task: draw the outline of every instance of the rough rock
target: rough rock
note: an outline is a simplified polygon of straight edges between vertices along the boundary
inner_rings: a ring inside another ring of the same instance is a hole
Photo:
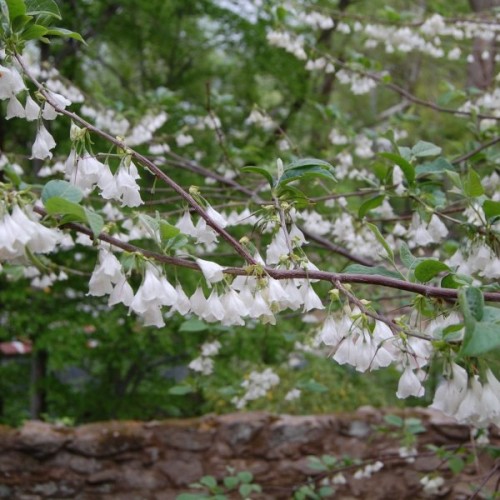
[[[310,468],[309,456],[332,456],[371,463],[379,457],[385,466],[369,478],[355,479],[354,473],[363,466],[353,462],[342,469],[348,483],[337,487],[336,497],[342,500],[359,499],[382,500],[389,498],[417,500],[426,498],[419,480],[426,474],[439,473],[446,480],[439,497],[452,500],[464,497],[471,485],[480,484],[494,465],[494,458],[481,451],[476,457],[481,469],[476,470],[474,462],[455,477],[447,467],[446,462],[429,454],[427,445],[431,443],[446,446],[470,446],[470,430],[427,410],[407,410],[399,413],[403,418],[413,417],[421,419],[426,431],[416,436],[416,446],[420,454],[413,462],[399,456],[401,441],[395,433],[381,433],[376,429],[383,421],[384,412],[368,407],[352,414],[305,416],[277,416],[259,412],[157,422],[110,422],[85,425],[75,428],[63,428],[39,422],[27,422],[21,429],[0,428],[0,499],[39,500],[66,498],[81,500],[174,500],[180,492],[189,492],[189,484],[198,481],[203,475],[212,475],[220,480],[229,475],[228,466],[235,471],[250,471],[264,492],[254,499],[277,500],[292,498],[294,488],[311,480],[321,481],[325,476],[323,472]],[[500,431],[492,427],[489,437],[492,446],[500,446]],[[500,470],[495,470],[484,487],[492,491],[500,475]]]

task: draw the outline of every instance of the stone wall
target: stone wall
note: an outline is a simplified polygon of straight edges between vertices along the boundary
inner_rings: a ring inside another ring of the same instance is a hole
[[[311,416],[275,416],[263,413],[241,413],[195,419],[154,422],[112,422],[89,424],[74,428],[60,427],[36,421],[28,422],[19,430],[0,426],[0,498],[27,500],[66,498],[82,500],[110,499],[129,500],[172,500],[191,483],[208,474],[220,478],[227,474],[226,467],[251,471],[263,489],[261,499],[288,499],[293,497],[293,488],[318,474],[308,467],[308,456],[325,454],[370,459],[382,458],[385,467],[370,478],[353,479],[357,466],[346,469],[347,484],[339,488],[335,497],[343,499],[364,498],[372,500],[426,498],[419,481],[422,476],[441,468],[443,476],[449,479],[440,490],[440,498],[469,498],[474,484],[479,485],[492,469],[493,461],[483,453],[457,477],[453,477],[441,460],[426,451],[426,444],[451,445],[470,443],[469,429],[455,424],[439,415],[422,410],[414,410],[411,415],[421,419],[427,431],[419,435],[418,448],[422,455],[410,464],[398,455],[399,440],[375,430],[383,421],[383,413],[372,409],[364,409],[352,414]],[[500,445],[499,429],[490,431],[490,442]],[[491,489],[498,479],[498,471],[484,484]]]

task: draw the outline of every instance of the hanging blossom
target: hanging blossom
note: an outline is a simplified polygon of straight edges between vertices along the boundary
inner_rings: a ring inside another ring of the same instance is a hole
[[[54,250],[59,243],[63,241],[63,234],[57,229],[48,228],[39,223],[39,216],[33,212],[32,207],[28,205],[22,208],[17,204],[13,206],[11,213],[8,211],[6,206],[0,206],[0,213],[3,212],[0,216],[0,260],[12,260],[20,257],[24,257],[26,248],[35,253],[48,253]]]
[[[457,250],[452,257],[444,262],[451,267],[455,268],[457,273],[464,274],[472,274],[476,273],[481,276],[492,279],[500,277],[500,259],[490,247],[482,240],[478,240],[469,247]]]
[[[481,381],[478,375],[470,376],[464,368],[455,363],[451,363],[447,368],[444,379],[437,388],[431,408],[437,409],[454,418],[460,423],[471,425],[481,428],[493,423],[499,426],[500,422],[500,383],[491,370],[487,369],[485,375],[485,380]]]
[[[140,177],[137,168],[130,158],[126,157],[122,161],[117,171],[113,176],[105,172],[99,180],[99,186],[101,190],[101,196],[106,199],[114,199],[121,202],[122,206],[135,207],[143,204],[140,194],[140,188],[136,181]]]
[[[8,68],[0,65],[0,100],[10,99],[14,95],[16,95],[26,89],[24,81],[22,77],[16,68],[12,67]]]
[[[52,91],[48,91],[47,94],[51,101],[56,105],[58,109],[64,109],[68,106],[72,104],[70,100],[65,97],[61,94]],[[47,101],[46,101],[43,107],[42,118],[46,120],[53,120],[57,118],[61,114],[59,110],[58,112],[55,107]]]
[[[386,324],[380,321],[376,321],[373,331],[369,331],[363,324],[359,309],[355,309],[349,314],[345,314],[339,321],[332,316],[327,317],[320,331],[320,338],[326,345],[334,348],[333,359],[340,364],[348,364],[352,366],[358,371],[362,372],[388,366],[398,359],[398,351],[394,343],[394,337],[392,332]]]
[[[98,260],[89,282],[89,295],[100,296],[109,295],[108,301],[108,305],[111,306],[121,303],[126,306],[130,306],[134,296],[133,290],[127,280],[122,268],[121,264],[114,254],[106,248],[102,247],[99,252]]]
[[[34,159],[34,158],[43,160],[47,158],[52,158],[51,150],[56,146],[56,142],[46,128],[42,122],[38,128],[37,135],[32,147],[32,153],[31,158]]]
[[[428,244],[440,243],[448,234],[448,230],[446,226],[437,215],[433,214],[428,224],[424,223],[416,211],[412,217],[412,221],[408,231],[408,246],[411,248],[430,245]]]
[[[196,225],[193,223],[190,212],[186,210],[176,224],[176,226],[182,233],[196,238],[197,243],[205,244],[208,247],[217,241],[217,233],[208,225],[204,219],[200,217]],[[227,226],[228,222],[225,217],[212,207],[208,206],[206,210],[207,215],[220,227],[223,228]]]
[[[108,165],[102,163],[96,158],[86,151],[80,156],[76,155],[76,150],[72,149],[65,163],[65,177],[73,184],[81,189],[85,192],[90,192],[97,185],[103,190],[108,183],[115,181]]]
[[[130,304],[130,310],[139,315],[143,320],[145,326],[154,326],[161,327],[165,325],[162,310],[162,306],[172,306],[178,301],[178,294],[176,290],[158,268],[147,262],[143,280],[140,286]]]

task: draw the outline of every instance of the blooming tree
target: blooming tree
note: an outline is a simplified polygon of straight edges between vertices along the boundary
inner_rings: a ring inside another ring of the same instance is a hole
[[[493,74],[468,92],[448,81],[439,83],[445,92],[423,96],[411,87],[430,75],[418,67],[411,86],[397,73],[409,56],[424,64],[475,66],[478,58],[486,64],[495,63],[494,43],[500,31],[499,18],[476,15],[448,18],[436,13],[411,12],[411,18],[388,8],[375,20],[350,12],[349,1],[327,2],[320,8],[309,2],[213,2],[213,7],[246,19],[247,31],[263,29],[266,53],[301,70],[298,76],[314,90],[286,110],[279,95],[243,110],[234,106],[226,118],[222,99],[212,103],[214,90],[208,85],[204,110],[184,101],[156,107],[131,120],[117,110],[102,108],[46,61],[38,46],[60,36],[84,44],[80,34],[53,25],[62,16],[54,0],[1,0],[0,98],[7,104],[2,108],[7,123],[33,122],[31,148],[6,149],[1,158],[0,257],[5,275],[20,267],[35,286],[44,287],[80,271],[76,257],[72,268],[60,268],[57,256],[86,246],[95,250],[95,266],[88,282],[88,295],[106,298],[108,307],[122,304],[146,326],[162,328],[173,314],[233,327],[259,323],[279,325],[281,315],[294,311],[314,321],[318,342],[326,346],[333,361],[363,372],[395,366],[401,370],[397,397],[421,396],[431,366],[442,373],[432,406],[462,422],[480,427],[500,422],[500,384],[495,375],[494,359],[500,345],[499,251],[500,179],[497,173],[500,111],[500,94]],[[269,369],[251,374],[242,384],[245,394],[233,400],[239,409],[280,382],[279,377]],[[415,136],[415,121],[431,127],[436,119],[441,127],[455,125],[468,140],[451,146],[442,134],[439,143]],[[209,376],[221,344],[206,342],[188,368]],[[253,142],[270,154],[251,162],[243,146]],[[289,123],[304,106],[316,107],[301,128]],[[219,157],[196,148],[203,135],[210,137]],[[199,185],[185,185],[179,168],[201,176]],[[359,106],[371,107],[371,124],[356,121]],[[170,115],[182,116],[182,126],[167,135]],[[386,290],[395,290],[394,302],[402,305],[395,310],[387,301]],[[57,144],[54,131],[63,128],[68,139]],[[38,165],[38,180],[27,173],[29,163]],[[207,31],[223,33],[223,26],[207,22]],[[231,39],[225,38],[218,49],[228,55]],[[341,109],[347,96],[352,96],[351,108]],[[287,400],[301,397],[297,389],[288,393]],[[169,93],[159,86],[157,96]],[[332,92],[338,86],[340,99]]]

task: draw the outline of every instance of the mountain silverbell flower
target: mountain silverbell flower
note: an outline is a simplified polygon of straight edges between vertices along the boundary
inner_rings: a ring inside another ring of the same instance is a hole
[[[208,283],[216,283],[224,279],[224,275],[223,272],[225,268],[214,262],[213,262],[198,258],[196,258],[195,261],[200,268],[204,276]]]
[[[47,158],[52,158],[52,154],[50,150],[56,146],[56,142],[52,136],[47,130],[42,122],[38,128],[37,135],[32,147],[32,153],[31,158],[43,160]]]
[[[26,89],[23,79],[15,67],[5,67],[0,65],[0,100],[10,99],[12,95],[16,95],[20,92]]]

